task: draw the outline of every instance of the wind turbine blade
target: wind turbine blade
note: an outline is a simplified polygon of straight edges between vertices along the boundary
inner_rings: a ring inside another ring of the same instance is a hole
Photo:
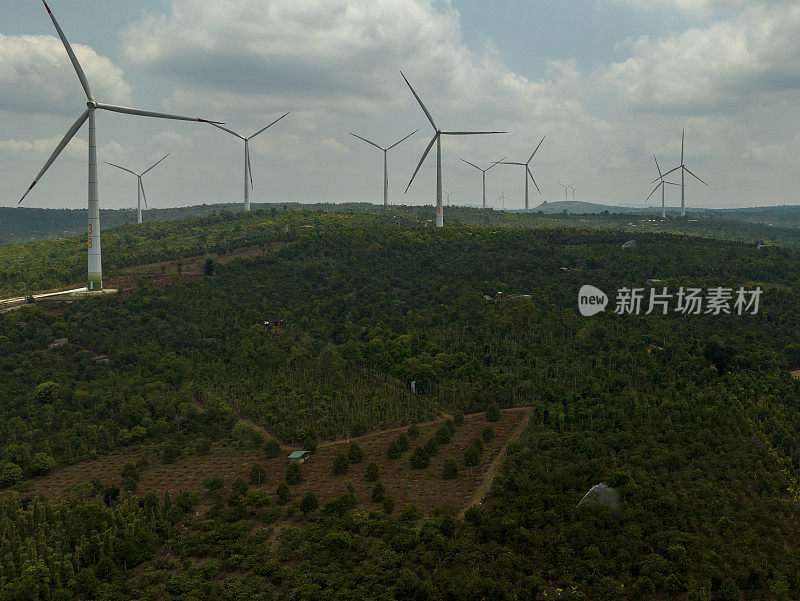
[[[665,181],[662,183],[677,186],[681,186],[681,184],[680,183],[670,182]]]
[[[538,186],[531,171],[527,165],[526,164],[526,169],[527,173],[530,177],[541,197],[542,194],[541,191]]]
[[[530,157],[526,164],[530,163],[533,158],[545,139],[545,137],[544,136],[533,152],[530,156]]]
[[[686,129],[682,130],[682,134],[681,153],[681,165],[685,164],[684,163],[684,150],[685,134],[685,130]]]
[[[665,177],[670,174],[680,169],[681,169],[682,165],[678,165],[680,166],[674,168],[667,172],[662,174],[659,178],[654,179],[651,183],[654,183]]]
[[[696,175],[690,170],[686,167],[684,165],[684,169],[691,175],[696,179],[705,185],[708,186],[708,184],[703,180]]]
[[[239,138],[239,139],[246,140],[243,136],[232,130],[224,127],[214,122],[207,122],[209,123],[213,126],[218,128]]]
[[[506,157],[504,157],[497,161],[493,162],[485,171],[487,171],[499,164],[502,164]]]
[[[347,132],[349,133],[355,137],[367,143],[372,145],[382,151],[387,150],[375,143],[371,141],[352,132]]]
[[[250,158],[249,146],[246,146],[246,157],[248,173],[249,175],[251,188],[255,189],[254,188],[254,185],[252,173],[252,169],[251,165]]]
[[[480,171],[485,171],[473,163],[470,162],[460,157],[458,158],[467,164],[472,166]]]
[[[163,157],[158,161],[146,170],[141,174],[142,176],[154,168],[169,156],[170,156],[171,153],[169,153]]]
[[[110,165],[139,177],[139,174],[131,170],[116,164],[107,161],[103,161],[107,164]]]
[[[289,111],[279,117],[269,124],[250,136],[247,140],[252,139],[257,136],[270,127],[291,113],[291,111]]]
[[[143,116],[160,118],[177,120],[192,121],[207,123],[214,125],[222,124],[225,122],[212,121],[197,117],[189,117],[150,111],[126,107],[97,103],[97,108],[119,113]]]
[[[412,132],[394,144],[390,146],[386,149],[387,151],[395,147],[407,139],[411,136],[419,131],[418,129]]]
[[[659,182],[649,195],[646,197],[645,202],[649,201],[649,200],[652,196],[662,185],[662,183],[667,183],[665,182]]]
[[[447,135],[474,135],[495,134],[505,134],[509,132],[503,131],[461,131],[459,132],[441,132],[442,134]]]
[[[407,192],[416,175],[421,167],[424,161],[428,155],[433,145],[436,141],[439,135],[438,131],[433,137],[430,142],[423,154],[406,188],[405,192]]]
[[[67,145],[87,119],[89,115],[89,109],[87,109],[73,124],[48,159],[44,166],[37,175],[27,190],[18,202],[20,204]]]
[[[511,165],[525,166],[525,163],[515,162],[499,161],[501,162],[498,164]]]
[[[654,160],[658,170],[660,178],[664,177],[663,176],[661,171],[660,166],[655,155],[653,155]]]
[[[50,9],[45,0],[42,0],[45,7],[53,23],[71,61],[82,86],[89,101],[95,101],[88,80],[69,43],[51,10]]]
[[[428,119],[433,127],[437,132],[439,131],[431,115],[428,110],[425,106],[421,99],[413,88],[408,80],[405,76],[401,71],[401,75],[407,84]]]
[[[143,183],[139,177],[139,184],[142,194],[142,195],[146,208],[149,208],[147,202],[146,196],[144,188]]]

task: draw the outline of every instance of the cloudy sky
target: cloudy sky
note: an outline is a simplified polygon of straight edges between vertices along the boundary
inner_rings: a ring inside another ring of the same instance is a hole
[[[652,154],[667,168],[679,161],[681,128],[687,131],[687,165],[712,185],[708,189],[693,181],[687,188],[688,206],[725,207],[800,203],[796,193],[800,178],[800,3],[790,0],[514,0],[433,2],[424,0],[160,0],[120,1],[51,0],[50,4],[84,68],[98,101],[210,118],[248,135],[289,109],[293,113],[252,142],[253,201],[382,201],[382,153],[347,134],[348,129],[386,146],[419,127],[419,132],[390,153],[390,203],[429,204],[435,193],[435,166],[432,154],[405,196],[403,190],[433,132],[398,72],[402,69],[443,129],[508,129],[507,135],[444,139],[444,185],[458,205],[480,201],[480,174],[458,158],[485,165],[506,155],[513,161],[525,160],[543,135],[547,136],[532,168],[546,200],[563,200],[562,183],[579,187],[576,199],[610,204],[641,205],[656,174]],[[33,0],[0,0],[0,206],[14,206],[61,137],[85,108],[84,94],[42,5]],[[242,201],[243,149],[240,141],[207,125],[126,116],[102,111],[98,113],[98,157],[139,171],[169,151],[173,155],[144,179],[149,201],[155,207]],[[80,208],[86,205],[86,126],[24,202],[27,206]],[[103,164],[100,170],[101,207],[120,208],[136,204],[135,178]],[[504,190],[509,208],[521,208],[524,182],[520,168],[499,165],[486,177],[490,203]],[[531,186],[531,207],[542,200]],[[680,203],[672,189],[668,204]]]

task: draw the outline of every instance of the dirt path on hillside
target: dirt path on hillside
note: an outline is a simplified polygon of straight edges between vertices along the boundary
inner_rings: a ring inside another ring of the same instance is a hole
[[[343,442],[364,440],[374,437],[398,432],[407,431],[410,425],[398,426],[382,430],[378,430],[355,437],[344,438],[331,441],[325,441],[317,445],[317,448],[322,448],[337,445]],[[446,413],[441,413],[437,418],[416,424],[420,428],[445,422],[453,417]]]
[[[474,492],[469,502],[461,510],[459,517],[463,518],[466,510],[473,506],[481,503],[489,491],[493,481],[501,467],[509,444],[517,439],[530,420],[532,413],[532,408],[528,407],[507,409],[508,412],[517,411],[523,413],[525,417],[520,422],[502,447],[485,474],[482,483]]]

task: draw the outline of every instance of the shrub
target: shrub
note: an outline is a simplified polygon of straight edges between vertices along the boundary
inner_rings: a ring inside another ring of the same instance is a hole
[[[371,495],[371,499],[375,502],[379,502],[383,500],[385,495],[385,487],[379,480],[372,490]]]
[[[336,476],[347,472],[349,468],[350,462],[347,454],[343,453],[338,453],[334,459],[333,464],[333,472]]]
[[[464,416],[462,411],[461,410],[457,410],[454,414],[453,418],[454,424],[455,426],[459,427],[463,425],[464,420]]]
[[[360,463],[363,459],[363,451],[360,445],[356,441],[352,441],[349,446],[347,455],[349,459],[350,463]]]
[[[249,479],[251,484],[255,485],[259,485],[263,484],[266,480],[267,475],[267,471],[264,467],[259,464],[254,464],[251,469],[249,473]]]
[[[224,482],[222,478],[218,476],[214,476],[206,479],[202,481],[203,486],[210,492],[222,489],[224,486]]]
[[[393,439],[388,446],[386,452],[387,458],[391,460],[395,460],[399,458],[402,453],[402,451],[399,446],[396,439]]]
[[[403,521],[414,521],[418,520],[422,518],[422,513],[419,508],[416,504],[406,504],[403,508],[400,518]]]
[[[384,511],[387,515],[391,515],[394,510],[395,504],[393,497],[389,496],[385,496],[382,502],[382,507]]]
[[[379,477],[379,468],[377,464],[373,460],[366,466],[365,477],[366,480],[372,482],[377,481]]]
[[[438,452],[438,444],[435,438],[432,438],[427,441],[423,447],[426,452],[430,457],[435,456]]]
[[[454,459],[449,456],[445,461],[443,467],[443,479],[448,480],[456,479],[458,475],[458,467]]]
[[[211,442],[208,438],[202,437],[196,441],[195,446],[195,453],[202,455],[206,455],[210,452],[211,446]]]
[[[395,440],[397,441],[398,447],[401,452],[405,452],[409,450],[410,446],[409,437],[404,433],[397,436]]]
[[[302,477],[301,468],[299,463],[295,462],[290,462],[287,468],[286,475],[286,481],[289,485],[293,485],[297,484],[301,481]]]
[[[452,438],[452,433],[449,427],[442,425],[437,430],[435,436],[437,443],[444,445],[448,444]]]
[[[32,455],[28,466],[30,471],[34,475],[43,475],[50,471],[55,466],[55,460],[50,456],[45,453],[37,452]]]
[[[171,441],[166,443],[162,449],[161,456],[162,462],[165,464],[170,464],[174,463],[182,456],[183,452],[181,446],[177,442]]]
[[[496,422],[500,420],[500,411],[498,406],[494,402],[487,407],[485,417],[486,421],[491,422]]]
[[[232,496],[238,496],[242,497],[246,495],[249,489],[249,487],[247,483],[241,476],[237,476],[232,485],[231,492]]]
[[[308,492],[303,498],[300,503],[300,509],[304,514],[308,514],[309,512],[314,511],[319,507],[319,504],[316,495],[312,492]]]
[[[209,276],[213,276],[215,269],[215,263],[213,259],[209,257],[205,260],[203,269],[204,275]]]
[[[487,425],[482,431],[481,436],[484,442],[488,443],[495,439],[495,432],[492,426]]]
[[[417,424],[414,424],[408,428],[407,433],[408,438],[412,440],[416,440],[419,436],[420,434],[419,429]]]
[[[289,487],[286,482],[281,482],[278,486],[276,490],[276,495],[277,499],[280,504],[284,504],[288,502],[290,498],[291,492]]]
[[[269,506],[272,502],[268,492],[262,488],[253,488],[247,494],[245,500],[245,505],[249,507],[261,508]]]
[[[410,459],[410,463],[412,468],[417,469],[426,469],[429,465],[430,461],[430,457],[426,451],[421,447],[417,447],[413,452]]]
[[[279,457],[281,450],[280,444],[274,439],[270,439],[265,442],[264,448],[265,456],[267,459],[271,459]]]
[[[465,451],[464,456],[464,463],[466,466],[473,467],[479,464],[481,456],[481,452],[479,450],[474,444],[470,444]]]

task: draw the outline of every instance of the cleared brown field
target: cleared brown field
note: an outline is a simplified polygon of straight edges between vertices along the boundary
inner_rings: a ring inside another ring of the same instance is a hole
[[[500,421],[491,423],[496,435],[494,440],[485,444],[485,451],[480,464],[472,469],[463,465],[464,452],[469,443],[480,435],[487,423],[484,414],[467,415],[449,444],[441,446],[427,469],[417,470],[410,467],[409,458],[413,449],[424,444],[446,420],[442,418],[420,426],[420,436],[400,459],[392,461],[385,456],[391,439],[398,435],[398,429],[370,434],[357,439],[365,455],[361,463],[351,465],[347,474],[333,475],[332,465],[336,455],[347,450],[347,440],[323,444],[302,467],[303,481],[292,487],[292,500],[298,500],[308,492],[314,492],[321,503],[347,492],[347,483],[353,484],[361,507],[379,508],[369,499],[373,484],[363,478],[369,461],[376,461],[387,493],[395,498],[398,508],[407,503],[416,503],[426,514],[441,506],[450,505],[462,510],[479,501],[488,490],[490,482],[502,462],[500,455],[510,441],[518,435],[530,417],[531,411],[527,408],[501,410]],[[227,490],[238,475],[246,479],[253,465],[260,464],[267,470],[267,481],[261,486],[272,492],[286,474],[288,450],[278,459],[266,459],[261,451],[235,451],[214,448],[208,455],[189,456],[169,465],[158,464],[154,456],[150,458],[151,465],[142,474],[136,493],[188,490],[199,493],[205,500],[208,494],[202,484],[203,480],[212,476],[222,476]],[[133,462],[144,453],[140,452],[109,456],[56,470],[44,477],[34,480],[30,495],[65,496],[73,485],[87,482],[96,475],[107,485],[121,485],[121,469],[126,462]],[[447,457],[452,457],[459,466],[458,478],[447,481],[442,479],[442,466]]]

